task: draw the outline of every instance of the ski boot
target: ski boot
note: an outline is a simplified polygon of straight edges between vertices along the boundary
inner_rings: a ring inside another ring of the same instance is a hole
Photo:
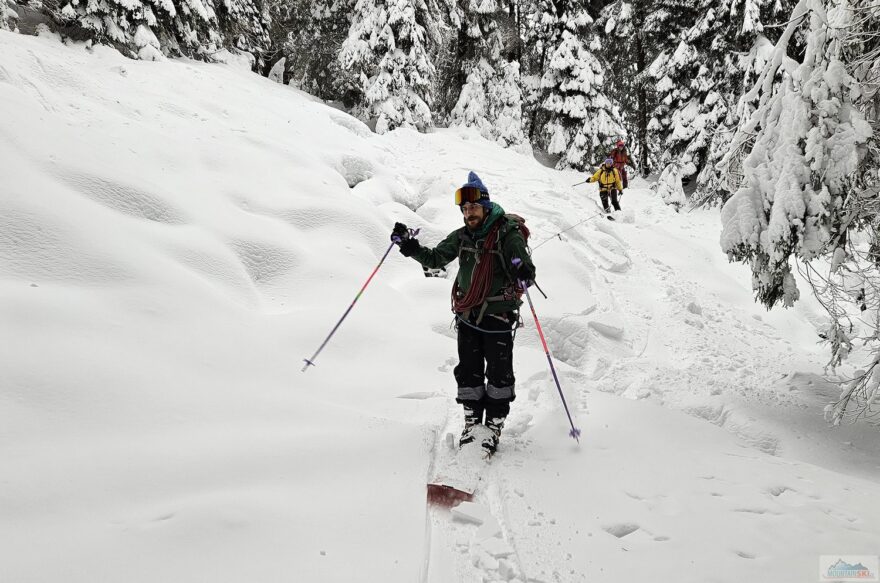
[[[460,449],[463,446],[473,442],[475,438],[473,431],[474,427],[482,424],[483,411],[465,405],[464,410],[464,428],[462,432],[459,444]]]
[[[487,420],[486,426],[490,431],[490,433],[484,437],[481,443],[481,446],[489,457],[491,456],[496,452],[506,417],[495,417]]]

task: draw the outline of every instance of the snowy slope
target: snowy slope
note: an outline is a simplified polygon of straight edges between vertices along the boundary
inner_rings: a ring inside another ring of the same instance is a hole
[[[528,157],[494,146],[468,130],[373,135],[362,123],[295,91],[231,67],[183,61],[152,63],[127,61],[113,51],[0,32],[0,347],[0,535],[3,581],[616,581],[638,576],[667,581],[812,580],[821,554],[875,554],[880,538],[877,436],[861,427],[829,430],[821,420],[821,406],[834,392],[817,376],[825,357],[814,340],[821,313],[806,302],[789,312],[767,314],[752,304],[746,268],[728,264],[718,249],[718,213],[674,214],[639,180],[623,198],[624,211],[614,224],[597,217],[595,186],[570,186],[584,177],[547,169]],[[567,435],[566,422],[532,322],[517,334],[518,399],[476,508],[483,526],[425,509],[423,485],[448,433],[460,430],[452,376],[455,348],[448,309],[449,279],[423,277],[420,268],[394,250],[312,370],[299,371],[342,314],[388,247],[388,232],[396,219],[422,229],[422,243],[433,244],[461,222],[450,195],[473,168],[501,205],[528,218],[539,281],[550,299],[532,294],[583,436],[579,448]]]

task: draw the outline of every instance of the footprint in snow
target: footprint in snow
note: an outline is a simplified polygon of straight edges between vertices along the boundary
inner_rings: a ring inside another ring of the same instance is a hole
[[[622,538],[635,532],[640,529],[639,525],[632,523],[621,523],[603,527],[603,530],[618,538]]]
[[[766,509],[760,508],[738,508],[733,510],[734,512],[741,513],[762,515],[766,514],[777,515],[780,514]]]
[[[443,397],[444,395],[441,393],[435,391],[433,392],[416,392],[399,395],[396,397],[402,399],[421,400],[425,400],[433,398]]]

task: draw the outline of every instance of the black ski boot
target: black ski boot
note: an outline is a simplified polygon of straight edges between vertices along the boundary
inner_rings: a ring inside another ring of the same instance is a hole
[[[489,457],[496,452],[506,417],[494,417],[490,419],[487,419],[486,426],[492,433],[483,439],[481,445]]]
[[[459,444],[459,448],[474,441],[475,437],[472,430],[476,426],[482,424],[483,409],[466,404],[464,406],[464,428],[462,432]]]

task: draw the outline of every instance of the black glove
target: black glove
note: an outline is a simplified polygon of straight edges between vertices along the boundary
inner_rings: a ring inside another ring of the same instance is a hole
[[[398,244],[409,239],[410,237],[409,230],[407,226],[399,222],[396,222],[390,237],[392,241]]]
[[[407,238],[402,240],[398,244],[400,253],[406,257],[410,257],[418,252],[421,248],[419,241],[417,239],[411,238],[407,234]]]
[[[517,282],[522,280],[529,288],[534,282],[535,273],[533,268],[527,265],[524,261],[521,261],[512,266],[511,274]]]

